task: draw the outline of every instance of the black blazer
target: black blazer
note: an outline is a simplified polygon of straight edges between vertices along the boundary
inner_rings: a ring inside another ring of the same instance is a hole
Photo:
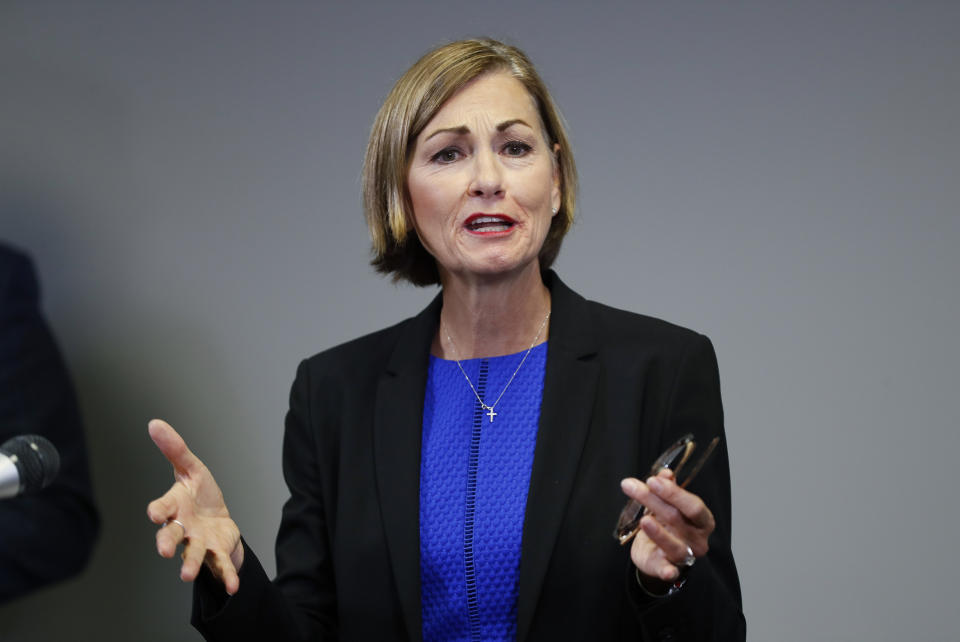
[[[38,283],[28,256],[0,244],[0,443],[21,434],[39,434],[48,438],[58,449],[61,460],[60,473],[51,486],[36,494],[0,500],[0,604],[44,585],[80,572],[88,560],[99,528],[99,519],[94,505],[81,420],[72,385],[56,344],[40,312]]]
[[[668,323],[586,301],[549,272],[545,278],[552,295],[552,314],[541,412],[522,540],[518,608],[518,640],[600,640],[617,639],[736,640],[746,638],[739,586],[730,546],[730,496],[727,454],[723,443],[691,487],[712,509],[717,523],[708,555],[696,562],[682,591],[668,598],[649,598],[636,584],[628,552],[611,535],[625,499],[618,485],[621,477],[645,474],[661,450],[689,431],[704,442],[723,433],[719,381],[713,348],[707,338]],[[293,386],[284,442],[284,474],[290,490],[276,544],[278,578],[271,584],[253,553],[247,548],[238,594],[226,600],[221,586],[205,571],[196,584],[193,623],[208,639],[375,640],[420,640],[421,632],[418,513],[421,424],[430,345],[437,328],[441,303],[440,295],[421,314],[392,327],[323,352],[301,363]]]

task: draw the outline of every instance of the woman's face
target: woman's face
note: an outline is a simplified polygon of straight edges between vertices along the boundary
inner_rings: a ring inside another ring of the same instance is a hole
[[[442,277],[451,274],[465,277],[504,274],[538,266],[538,255],[550,227],[553,211],[561,202],[559,174],[534,101],[520,82],[506,73],[491,73],[477,77],[447,101],[417,137],[407,177],[416,230],[422,243],[437,261]]]

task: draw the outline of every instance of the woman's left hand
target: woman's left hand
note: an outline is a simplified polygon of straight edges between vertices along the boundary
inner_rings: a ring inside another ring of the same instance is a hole
[[[696,558],[705,556],[709,548],[708,539],[715,527],[715,521],[712,513],[698,496],[678,486],[675,482],[672,471],[664,469],[656,477],[647,478],[646,483],[634,478],[623,479],[620,486],[626,495],[646,507],[646,512],[640,522],[641,528],[634,537],[631,547],[631,559],[643,577],[646,586],[658,589],[676,581],[680,576],[680,567],[688,556],[688,547]]]

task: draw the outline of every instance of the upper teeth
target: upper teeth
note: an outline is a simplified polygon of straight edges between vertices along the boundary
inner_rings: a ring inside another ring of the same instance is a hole
[[[505,224],[508,222],[498,217],[488,216],[484,216],[473,219],[471,222],[472,225],[475,225],[489,223],[501,223]]]

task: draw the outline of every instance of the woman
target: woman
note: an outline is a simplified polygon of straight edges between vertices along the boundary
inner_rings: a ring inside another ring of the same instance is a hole
[[[616,639],[743,639],[739,588],[730,548],[728,467],[724,446],[686,491],[666,472],[645,483],[635,478],[677,437],[691,431],[702,441],[723,433],[716,362],[708,339],[670,324],[591,303],[570,290],[549,269],[572,220],[577,174],[557,107],[522,52],[492,40],[467,40],[440,47],[424,56],[399,80],[376,118],[364,164],[364,203],[378,270],[420,285],[440,283],[443,291],[419,316],[302,361],[293,385],[284,441],[284,474],[290,490],[276,544],[278,577],[272,584],[242,538],[211,475],[168,424],[154,420],[149,434],[175,467],[177,481],[168,493],[148,506],[160,554],[169,558],[183,542],[182,579],[196,580],[193,623],[209,639]],[[649,507],[628,553],[609,536],[614,520],[628,496]]]

